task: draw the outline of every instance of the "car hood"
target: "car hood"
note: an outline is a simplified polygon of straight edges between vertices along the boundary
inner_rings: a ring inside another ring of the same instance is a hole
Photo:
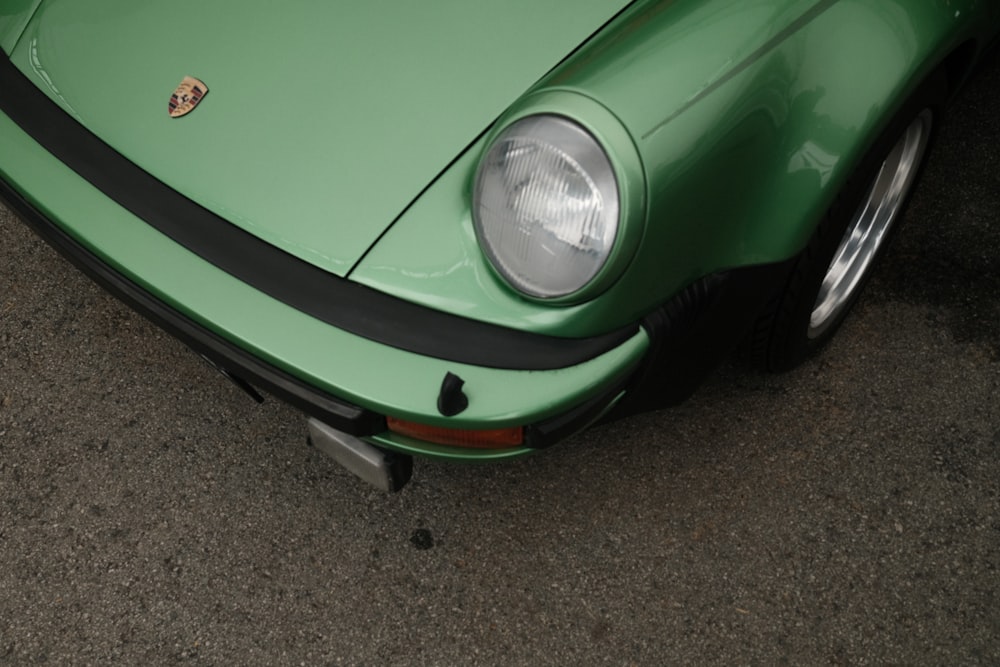
[[[62,107],[127,158],[194,201],[257,236],[330,272],[344,276],[407,206],[515,99],[625,6],[629,0],[506,0],[502,2],[372,0],[362,3],[275,2],[271,0],[140,2],[133,0],[44,0],[10,56],[19,68]],[[172,119],[167,111],[171,95],[186,75],[199,78],[209,90],[194,112]]]

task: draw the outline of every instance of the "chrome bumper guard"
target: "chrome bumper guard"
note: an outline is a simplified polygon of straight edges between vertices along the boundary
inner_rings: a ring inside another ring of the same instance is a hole
[[[310,444],[328,455],[348,470],[370,484],[386,492],[397,492],[408,482],[412,475],[412,456],[383,450],[336,429],[314,418],[309,418],[308,422],[309,438]]]

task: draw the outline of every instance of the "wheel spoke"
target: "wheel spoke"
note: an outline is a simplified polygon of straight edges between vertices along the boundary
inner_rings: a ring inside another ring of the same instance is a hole
[[[933,113],[926,109],[908,127],[881,166],[864,199],[856,211],[826,272],[811,313],[808,335],[811,339],[821,336],[849,304],[885,240],[902,207],[908,192],[914,181],[928,141]]]

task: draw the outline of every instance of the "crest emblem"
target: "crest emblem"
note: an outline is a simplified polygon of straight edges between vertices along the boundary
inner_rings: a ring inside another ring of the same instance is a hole
[[[168,108],[170,116],[175,118],[183,116],[192,111],[199,103],[208,92],[208,88],[203,82],[196,78],[188,76],[185,76],[172,95],[169,102]]]

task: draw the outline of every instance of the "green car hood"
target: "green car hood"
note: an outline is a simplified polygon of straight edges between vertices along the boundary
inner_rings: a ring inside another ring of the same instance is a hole
[[[64,109],[125,156],[178,191],[249,232],[330,272],[343,276],[417,196],[522,93],[628,4],[628,0],[506,0],[502,2],[374,0],[354,3],[262,0],[143,2],[132,0],[44,0],[10,54],[15,64]],[[167,111],[171,95],[186,75],[199,78],[210,91],[189,115],[172,119]]]

